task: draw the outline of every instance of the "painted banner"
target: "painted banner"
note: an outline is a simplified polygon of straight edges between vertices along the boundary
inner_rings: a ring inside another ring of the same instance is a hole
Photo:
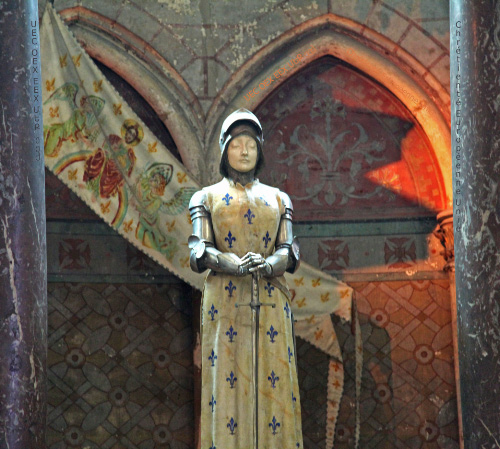
[[[202,288],[204,276],[190,271],[187,241],[192,229],[188,207],[190,197],[202,187],[191,178],[187,170],[151,132],[106,79],[63,22],[49,2],[42,21],[41,38],[43,89],[44,149],[46,166],[110,226],[139,249],[177,276],[198,289]],[[330,364],[328,394],[327,447],[333,446],[335,424],[343,388],[343,374],[342,357],[330,316],[333,312],[346,321],[351,321],[352,288],[323,272],[303,263],[297,273],[286,278],[292,294],[292,309],[297,320],[296,329],[298,335],[334,358]],[[360,357],[360,339],[358,335],[356,347]]]

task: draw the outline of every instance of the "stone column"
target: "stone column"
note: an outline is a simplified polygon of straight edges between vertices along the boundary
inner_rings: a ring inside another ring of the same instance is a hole
[[[438,227],[433,233],[440,241],[444,249],[441,254],[445,260],[444,271],[448,273],[450,284],[451,320],[453,337],[454,359],[455,377],[457,396],[457,408],[460,448],[464,449],[463,438],[461,404],[459,364],[459,357],[457,333],[457,314],[456,293],[455,270],[454,243],[453,216],[453,210],[449,209],[442,212],[437,215]]]
[[[454,204],[454,226],[458,340],[460,371],[460,379],[464,448],[469,449],[500,447],[500,219],[500,71],[500,2],[493,0],[450,0],[451,76],[452,146]]]
[[[42,91],[38,13],[37,0],[5,0],[0,2],[0,447],[12,449],[40,449],[45,447],[47,319],[45,205],[44,170],[43,160]]]

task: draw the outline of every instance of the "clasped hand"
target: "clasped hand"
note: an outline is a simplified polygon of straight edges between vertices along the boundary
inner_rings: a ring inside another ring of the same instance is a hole
[[[262,276],[271,276],[273,271],[271,265],[259,254],[248,252],[241,260],[241,266],[244,272],[252,273],[258,272]]]

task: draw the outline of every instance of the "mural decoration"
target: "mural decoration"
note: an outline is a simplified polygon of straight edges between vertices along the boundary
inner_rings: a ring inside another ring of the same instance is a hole
[[[276,149],[275,157],[266,161],[266,167],[261,176],[262,180],[289,193],[297,212],[297,221],[328,221],[342,219],[357,220],[361,219],[434,215],[445,207],[445,190],[430,143],[419,125],[398,99],[377,83],[333,57],[326,57],[308,67],[268,96],[255,112],[262,119],[267,147]]]
[[[200,289],[204,278],[190,271],[187,240],[191,230],[190,218],[187,208],[190,196],[201,187],[188,173],[184,166],[161,144],[110,84],[71,34],[49,3],[43,17],[41,33],[42,51],[53,56],[42,60],[42,70],[46,81],[43,90],[44,106],[43,110],[46,165],[101,218],[136,247],[180,278]],[[327,274],[304,263],[294,275],[287,278],[293,294],[292,307],[297,322],[296,327],[297,334],[330,356],[327,413],[327,449],[333,447],[335,424],[343,389],[342,357],[330,316],[332,312],[346,321],[352,320],[352,289]],[[362,353],[360,329],[356,325],[356,390],[360,396]],[[356,435],[359,435],[359,418],[356,427]]]
[[[333,118],[339,118],[345,122],[347,115],[344,105],[338,100],[327,97],[315,101],[311,110],[310,119],[320,121],[321,128],[326,135],[316,132],[305,124],[297,126],[290,137],[290,148],[284,159],[279,160],[278,164],[285,164],[289,167],[296,166],[299,173],[298,179],[303,183],[302,188],[306,195],[296,194],[295,198],[300,201],[307,200],[318,206],[326,207],[335,204],[342,206],[346,205],[350,199],[360,198],[365,199],[371,198],[380,193],[382,187],[374,186],[368,191],[360,191],[358,186],[363,183],[362,173],[362,167],[373,167],[375,163],[387,160],[384,155],[385,145],[379,141],[370,141],[366,130],[361,123],[350,123],[351,130],[333,129]],[[339,154],[337,148],[350,134],[354,135],[350,146]],[[285,152],[283,142],[277,150],[278,154]],[[350,182],[345,183],[341,174],[345,172]],[[314,153],[309,145],[310,140],[315,142]],[[394,200],[396,195],[390,195],[389,200]]]

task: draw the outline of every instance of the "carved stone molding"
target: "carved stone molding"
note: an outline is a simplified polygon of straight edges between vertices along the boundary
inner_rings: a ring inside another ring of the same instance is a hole
[[[453,209],[449,209],[437,214],[438,226],[433,233],[435,237],[439,239],[444,248],[445,249],[441,252],[447,264],[444,267],[444,271],[455,271],[454,244],[453,215]]]

